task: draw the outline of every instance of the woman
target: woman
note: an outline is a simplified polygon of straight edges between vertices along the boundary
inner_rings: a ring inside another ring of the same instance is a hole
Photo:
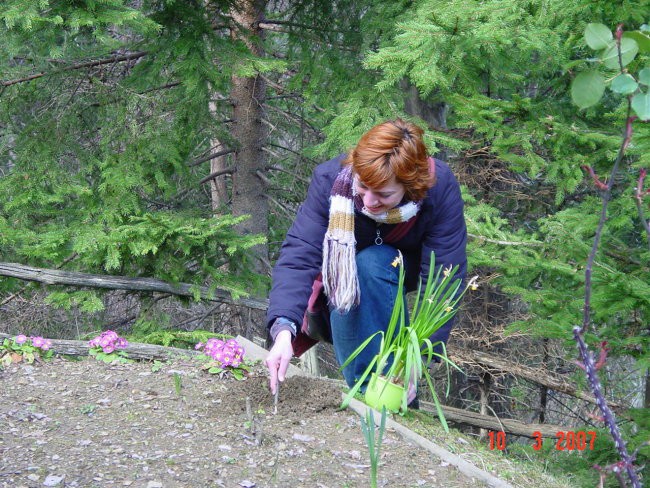
[[[322,273],[324,290],[329,302],[332,339],[337,361],[341,364],[369,336],[388,325],[398,285],[398,269],[391,265],[400,249],[404,257],[407,290],[417,289],[418,277],[427,280],[431,251],[435,253],[436,266],[459,266],[458,278],[464,279],[466,272],[466,229],[459,185],[446,164],[428,157],[421,128],[411,123],[397,119],[379,124],[363,135],[354,150],[320,165],[314,171],[307,196],[288,232],[273,272],[273,283],[267,317],[273,345],[265,361],[270,373],[270,390],[275,393],[279,382],[284,380],[289,361],[294,353],[292,342],[303,319],[315,277]],[[347,383],[352,386],[378,350],[378,342],[369,347],[342,371]],[[449,321],[432,337],[433,341],[447,341],[452,325]]]

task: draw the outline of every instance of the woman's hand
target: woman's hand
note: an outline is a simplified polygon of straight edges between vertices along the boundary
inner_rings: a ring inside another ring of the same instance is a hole
[[[265,360],[265,363],[269,370],[269,386],[272,394],[275,394],[279,382],[283,382],[285,379],[290,360],[293,356],[292,335],[289,330],[282,330],[277,334],[274,344]]]

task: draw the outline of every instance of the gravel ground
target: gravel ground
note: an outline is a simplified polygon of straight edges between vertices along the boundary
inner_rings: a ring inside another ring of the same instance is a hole
[[[333,383],[312,378],[291,377],[282,385],[276,415],[264,372],[258,367],[243,381],[206,373],[190,360],[167,362],[158,368],[147,362],[109,365],[92,359],[77,361],[57,358],[50,362],[28,365],[19,363],[0,370],[0,487],[132,487],[136,488],[185,487],[313,487],[317,488],[368,487],[370,468],[367,448],[361,432],[359,416],[350,411],[338,411],[342,394]],[[467,488],[481,485],[389,429],[384,437],[377,485],[391,488],[422,487]]]

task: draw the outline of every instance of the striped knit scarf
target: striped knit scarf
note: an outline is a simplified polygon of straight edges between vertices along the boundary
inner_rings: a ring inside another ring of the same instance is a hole
[[[350,166],[345,166],[338,174],[331,191],[328,228],[323,243],[323,264],[322,271],[324,290],[333,306],[340,312],[348,312],[353,306],[358,304],[360,299],[359,285],[356,264],[356,243],[354,230],[355,220],[355,207],[367,216],[380,223],[395,224],[408,221],[418,213],[422,202],[406,202],[395,207],[384,213],[375,215],[369,212],[363,205],[362,199],[356,194],[353,182],[352,170]]]

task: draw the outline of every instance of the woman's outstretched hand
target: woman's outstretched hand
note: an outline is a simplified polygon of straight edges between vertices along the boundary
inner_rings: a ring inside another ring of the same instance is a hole
[[[292,337],[291,331],[285,330],[279,332],[271,349],[265,360],[265,363],[269,370],[269,385],[271,393],[275,394],[278,387],[278,382],[284,382],[290,361],[293,356]]]

